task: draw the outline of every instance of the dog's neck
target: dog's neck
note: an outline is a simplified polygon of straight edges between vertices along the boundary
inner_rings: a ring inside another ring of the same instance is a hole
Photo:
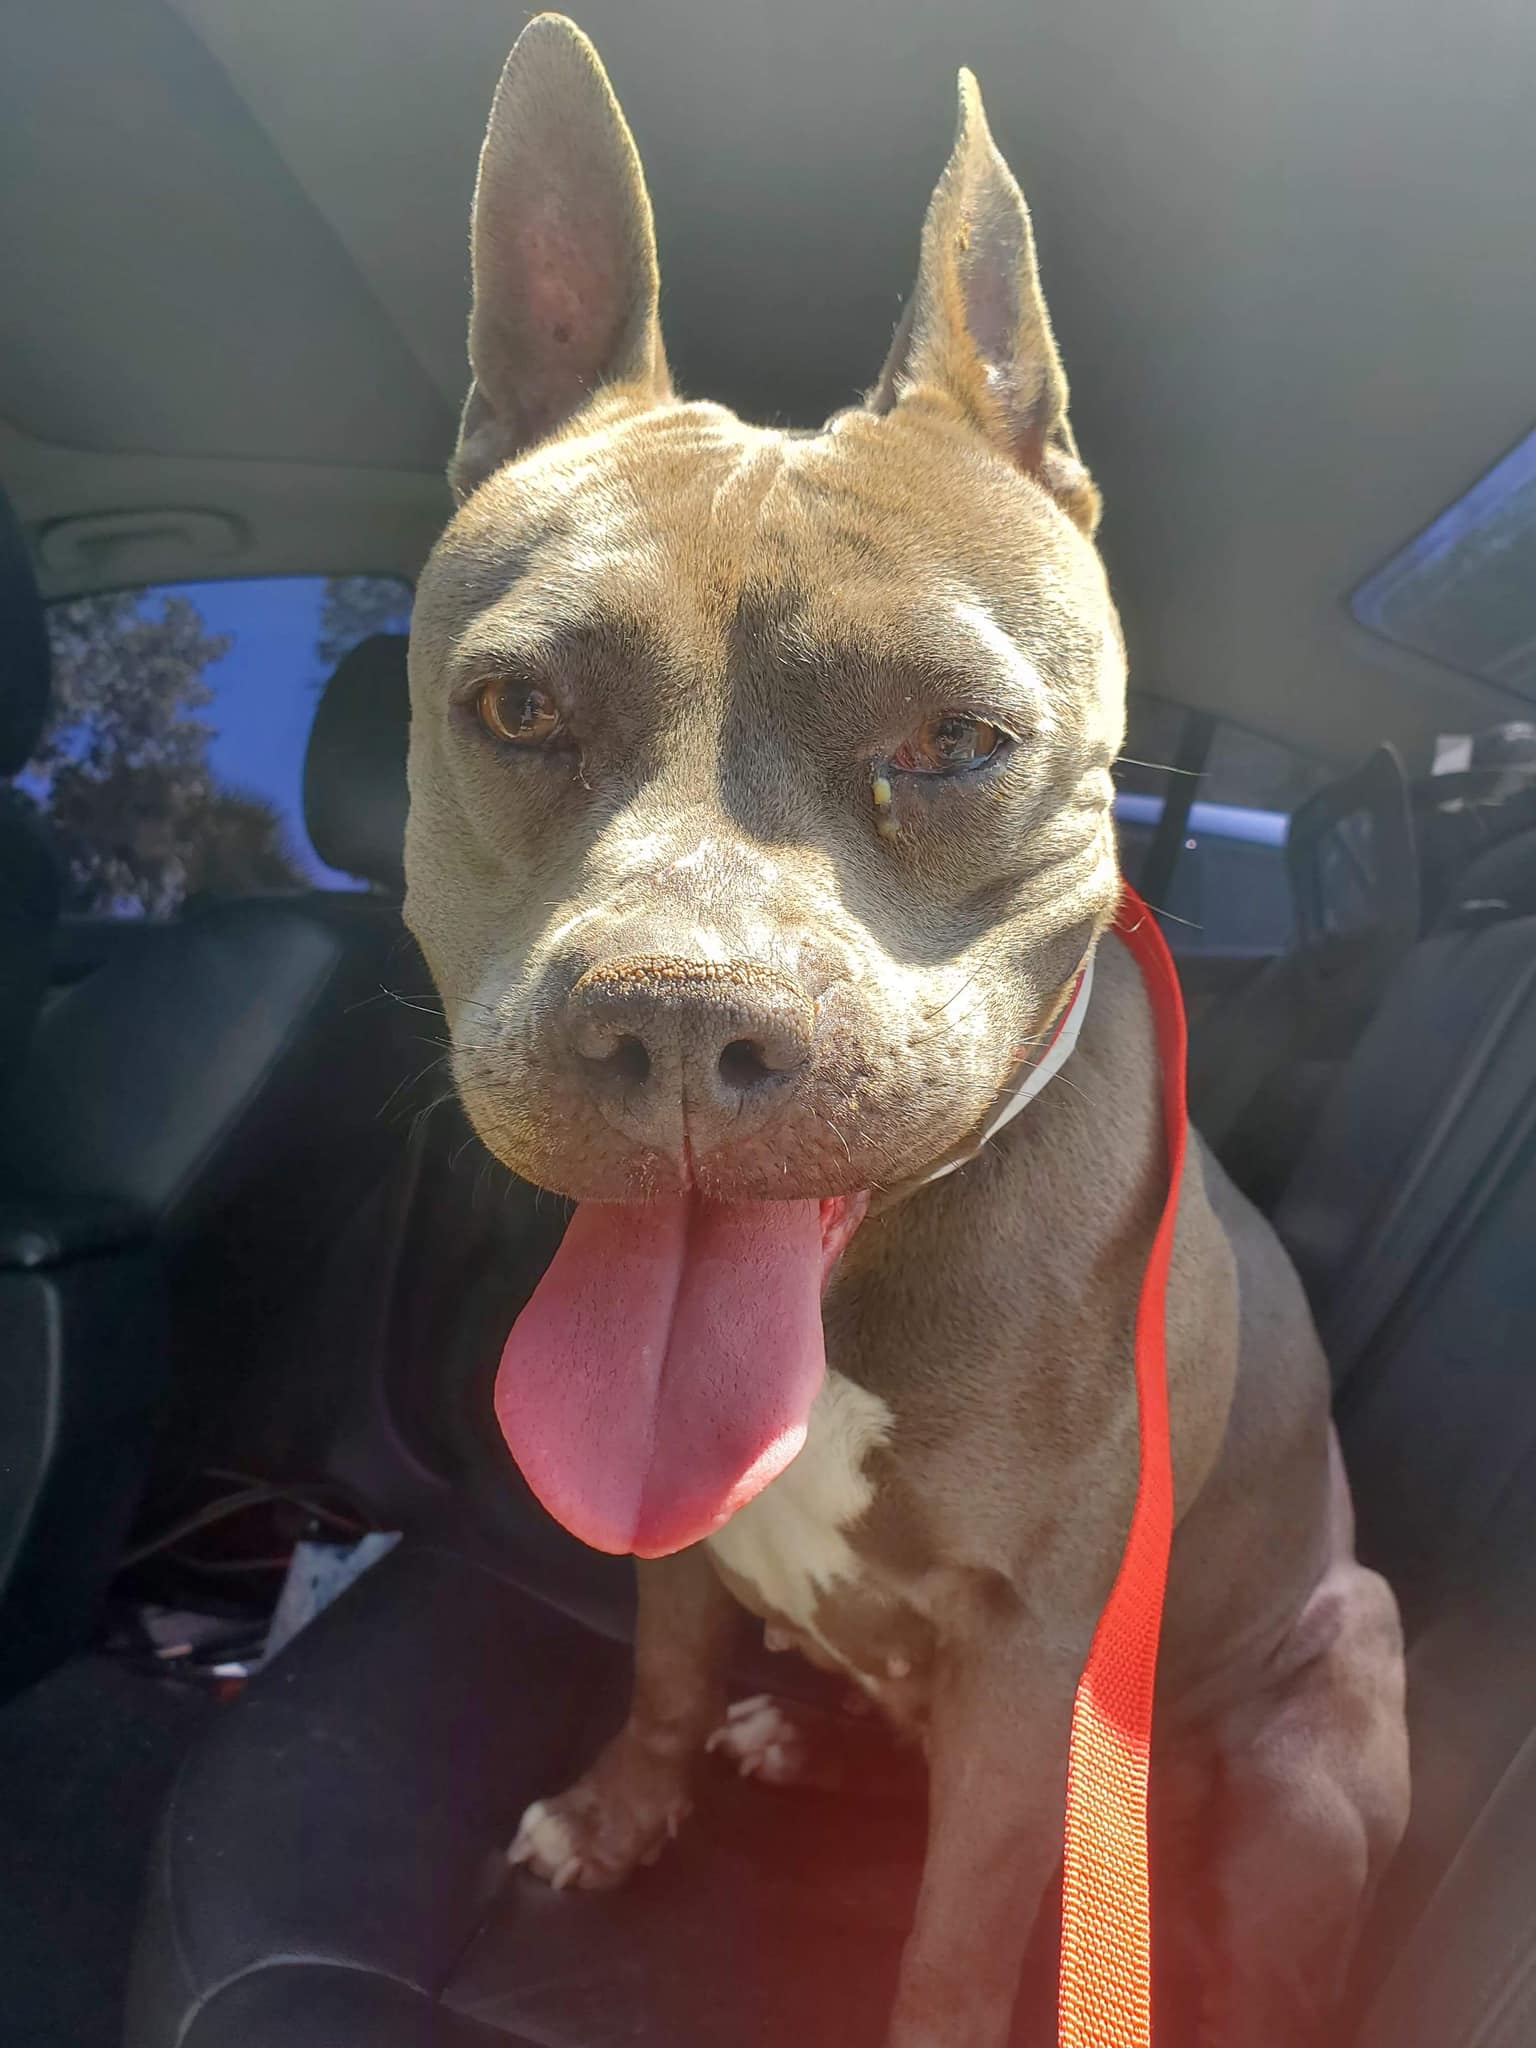
[[[1045,1050],[1036,1058],[1021,1055],[992,1108],[973,1135],[920,1176],[879,1191],[871,1204],[875,1210],[887,1208],[969,1164],[1038,1096],[1065,1065],[1074,1052],[1089,1007],[1093,983],[1094,955],[1091,950],[1065,989],[1053,1018],[1042,1035]]]

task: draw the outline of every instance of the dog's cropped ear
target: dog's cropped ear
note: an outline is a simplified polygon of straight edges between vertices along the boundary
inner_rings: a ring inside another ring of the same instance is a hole
[[[975,77],[964,69],[959,78],[959,114],[955,146],[929,206],[924,226],[918,280],[879,380],[866,401],[874,411],[888,412],[909,393],[934,387],[950,395],[982,433],[1048,490],[1086,533],[1096,530],[1099,496],[1079,457],[1067,415],[1068,388],[1040,287],[1030,216],[1017,183],[992,139]]]
[[[473,298],[468,347],[473,378],[449,479],[461,502],[499,466],[556,431],[603,386],[630,386],[644,400],[664,399],[670,388],[657,315],[659,283],[651,208],[634,142],[596,51],[580,29],[560,15],[537,16],[520,34],[501,76],[480,158],[472,221]]]

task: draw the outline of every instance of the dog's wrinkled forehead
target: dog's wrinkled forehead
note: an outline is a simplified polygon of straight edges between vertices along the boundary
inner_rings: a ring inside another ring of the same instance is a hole
[[[574,646],[593,666],[643,668],[647,687],[630,710],[703,709],[722,685],[775,677],[761,709],[821,710],[829,683],[866,699],[886,680],[922,672],[1001,691],[1040,737],[1058,716],[1081,717],[1101,689],[1117,717],[1119,647],[1097,554],[1031,483],[939,423],[848,413],[815,437],[756,430],[710,404],[644,409],[596,406],[587,432],[561,440],[490,479],[458,515],[423,582],[417,633],[441,662],[461,666],[568,659]],[[818,684],[819,704],[796,704],[795,678],[800,672]]]

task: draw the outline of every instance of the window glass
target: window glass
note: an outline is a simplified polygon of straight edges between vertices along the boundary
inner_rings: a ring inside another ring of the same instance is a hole
[[[1329,765],[1268,735],[1254,732],[1227,720],[1219,720],[1201,777],[1199,796],[1202,801],[1250,808],[1287,815],[1326,781],[1332,771]]]
[[[48,816],[65,866],[66,910],[86,916],[165,917],[197,892],[242,893],[360,886],[319,861],[304,827],[301,790],[304,755],[319,693],[341,656],[372,632],[406,630],[413,593],[396,577],[349,576],[259,579],[160,586],[66,600],[48,610],[54,669],[53,716],[20,785]]]
[[[1361,624],[1389,640],[1507,690],[1536,698],[1536,431],[1532,432],[1353,594],[1352,610]]]
[[[1196,780],[1194,799],[1165,899],[1158,906],[1165,935],[1175,953],[1258,957],[1280,953],[1292,942],[1294,915],[1284,849],[1290,811],[1326,779],[1325,765],[1270,737],[1220,719]],[[1133,886],[1139,881],[1171,791],[1178,786],[1178,762],[1188,712],[1170,700],[1135,692],[1130,699],[1126,750],[1116,770],[1116,816],[1122,866]]]

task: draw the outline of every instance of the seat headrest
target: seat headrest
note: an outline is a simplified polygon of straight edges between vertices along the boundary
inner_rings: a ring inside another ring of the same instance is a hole
[[[410,718],[405,635],[375,634],[342,658],[323,692],[311,730],[304,767],[303,802],[306,827],[315,850],[328,865],[401,894],[404,887],[403,852],[408,799],[407,756]]]
[[[1443,922],[1462,922],[1484,911],[1512,917],[1536,916],[1536,829],[1528,829],[1509,836],[1468,863],[1456,880]]]
[[[28,548],[8,500],[0,491],[0,776],[14,776],[34,753],[47,716],[51,682],[51,658],[45,615]]]

